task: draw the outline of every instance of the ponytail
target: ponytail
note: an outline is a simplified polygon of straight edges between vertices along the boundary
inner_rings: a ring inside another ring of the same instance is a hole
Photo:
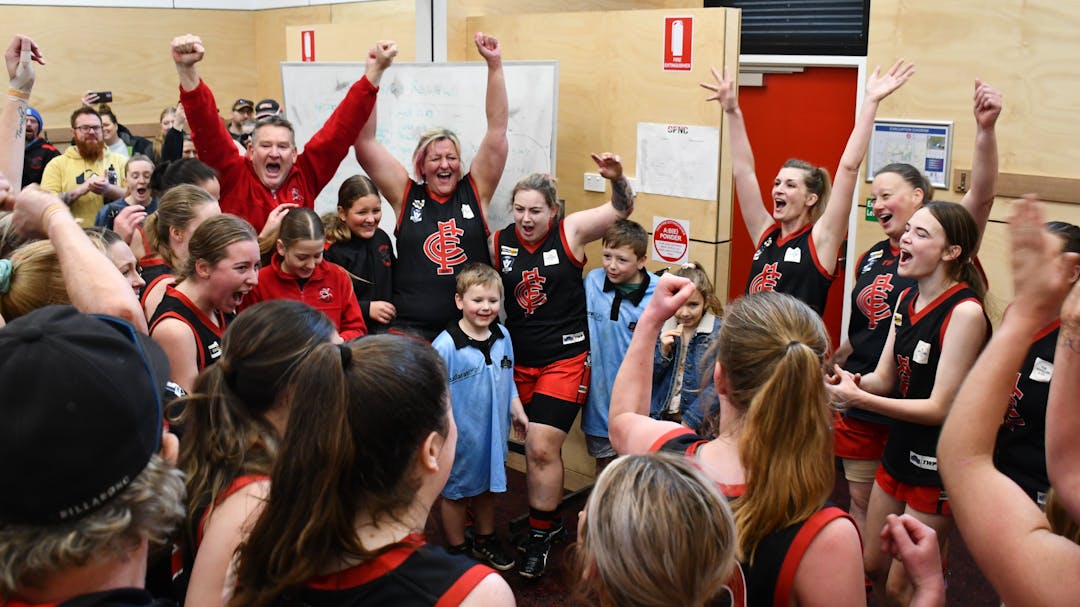
[[[788,295],[767,291],[740,298],[728,306],[717,342],[717,357],[726,378],[728,401],[742,414],[739,450],[747,480],[746,492],[732,504],[743,558],[752,561],[758,543],[770,533],[802,521],[822,507],[833,486],[833,442],[830,426],[831,415],[823,380],[824,363],[830,342],[820,317],[805,304]]]
[[[958,281],[967,283],[980,302],[983,303],[987,288],[982,276],[974,261],[974,254],[980,238],[979,229],[970,213],[961,204],[950,202],[932,201],[923,205],[942,227],[948,246],[958,246],[961,250],[959,256],[950,262],[950,276]]]
[[[287,433],[273,470],[269,499],[246,540],[238,549],[239,562],[234,593],[229,606],[259,607],[270,604],[317,575],[326,567],[352,555],[362,555],[364,551],[355,531],[355,496],[351,493],[355,447],[348,413],[347,383],[343,363],[343,352],[349,351],[350,345],[323,344],[314,348],[297,367],[294,380],[286,395],[295,404],[288,423],[296,430]]]
[[[53,243],[48,240],[39,240],[22,245],[13,252],[10,259],[0,259],[0,317],[9,322],[38,308],[54,304],[69,304],[70,300],[64,281],[60,263]]]

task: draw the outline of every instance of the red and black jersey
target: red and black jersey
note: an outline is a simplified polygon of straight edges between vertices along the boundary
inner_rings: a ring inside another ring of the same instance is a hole
[[[953,310],[964,301],[980,301],[966,283],[958,283],[917,312],[913,309],[918,297],[918,288],[907,289],[901,294],[893,322],[895,326],[894,353],[896,364],[896,377],[893,397],[903,399],[925,399],[931,396],[941,355],[943,342]],[[885,470],[895,479],[905,484],[917,486],[942,486],[937,467],[936,450],[941,425],[931,426],[893,419],[882,461]],[[990,324],[984,313],[984,319],[988,328]]]
[[[198,358],[197,362],[199,371],[218,360],[222,354],[221,340],[226,326],[235,315],[215,311],[220,322],[216,324],[208,317],[185,295],[170,285],[166,287],[166,291],[150,322],[150,331],[151,335],[159,322],[165,318],[176,318],[189,326],[196,341]]]
[[[1046,493],[1050,486],[1046,468],[1045,449],[1046,411],[1060,321],[1056,320],[1035,336],[1009,398],[1010,402],[996,441],[994,459],[996,467],[1020,486],[1038,503],[1045,504]]]
[[[696,434],[688,428],[679,428],[666,433],[654,442],[649,449],[649,453],[660,452],[666,452],[684,455],[691,463],[696,461],[698,449],[711,441]],[[731,485],[715,482],[722,495],[731,500],[741,496],[745,492],[746,484]]]
[[[430,341],[459,315],[454,300],[457,272],[470,262],[490,263],[487,241],[488,231],[475,184],[470,176],[465,175],[448,199],[440,199],[429,192],[425,184],[411,182],[402,201],[396,229],[398,259],[393,269],[393,303],[396,309],[395,327],[420,330]]]
[[[425,543],[422,536],[415,534],[406,537],[396,546],[367,562],[342,571],[311,580],[293,596],[281,597],[277,604],[301,604],[310,607],[328,607],[370,605],[392,605],[396,607],[411,607],[452,606],[459,605],[480,582],[495,571],[463,555],[451,555],[442,548]]]
[[[545,240],[534,245],[523,244],[514,226],[495,232],[496,253],[495,266],[502,275],[507,328],[510,332],[517,364],[530,367],[542,367],[554,361],[574,357],[590,349],[586,301],[582,272],[585,260],[576,258],[567,243],[563,221],[552,225]]]
[[[812,236],[812,223],[785,238],[781,238],[781,226],[776,224],[762,238],[754,255],[746,288],[746,295],[763,291],[775,291],[791,295],[806,303],[820,315],[825,309],[828,292],[834,276],[825,271],[818,257]]]

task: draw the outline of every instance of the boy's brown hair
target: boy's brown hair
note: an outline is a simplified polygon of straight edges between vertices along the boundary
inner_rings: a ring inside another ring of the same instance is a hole
[[[631,220],[621,219],[609,226],[605,231],[602,238],[602,246],[610,248],[629,247],[639,260],[645,257],[648,244],[648,234],[641,225]]]

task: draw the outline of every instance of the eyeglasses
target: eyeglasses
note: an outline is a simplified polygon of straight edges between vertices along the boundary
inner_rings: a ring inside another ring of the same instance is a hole
[[[81,133],[102,132],[102,126],[86,125],[82,125],[80,126],[75,126],[73,129]]]

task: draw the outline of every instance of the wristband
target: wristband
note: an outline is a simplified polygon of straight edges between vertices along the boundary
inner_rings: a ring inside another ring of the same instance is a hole
[[[41,213],[41,219],[42,231],[48,233],[49,223],[51,219],[56,213],[67,210],[67,206],[62,203],[52,203]]]
[[[8,97],[19,99],[24,101],[28,101],[30,97],[30,93],[21,90],[13,87],[9,87],[8,92]]]

